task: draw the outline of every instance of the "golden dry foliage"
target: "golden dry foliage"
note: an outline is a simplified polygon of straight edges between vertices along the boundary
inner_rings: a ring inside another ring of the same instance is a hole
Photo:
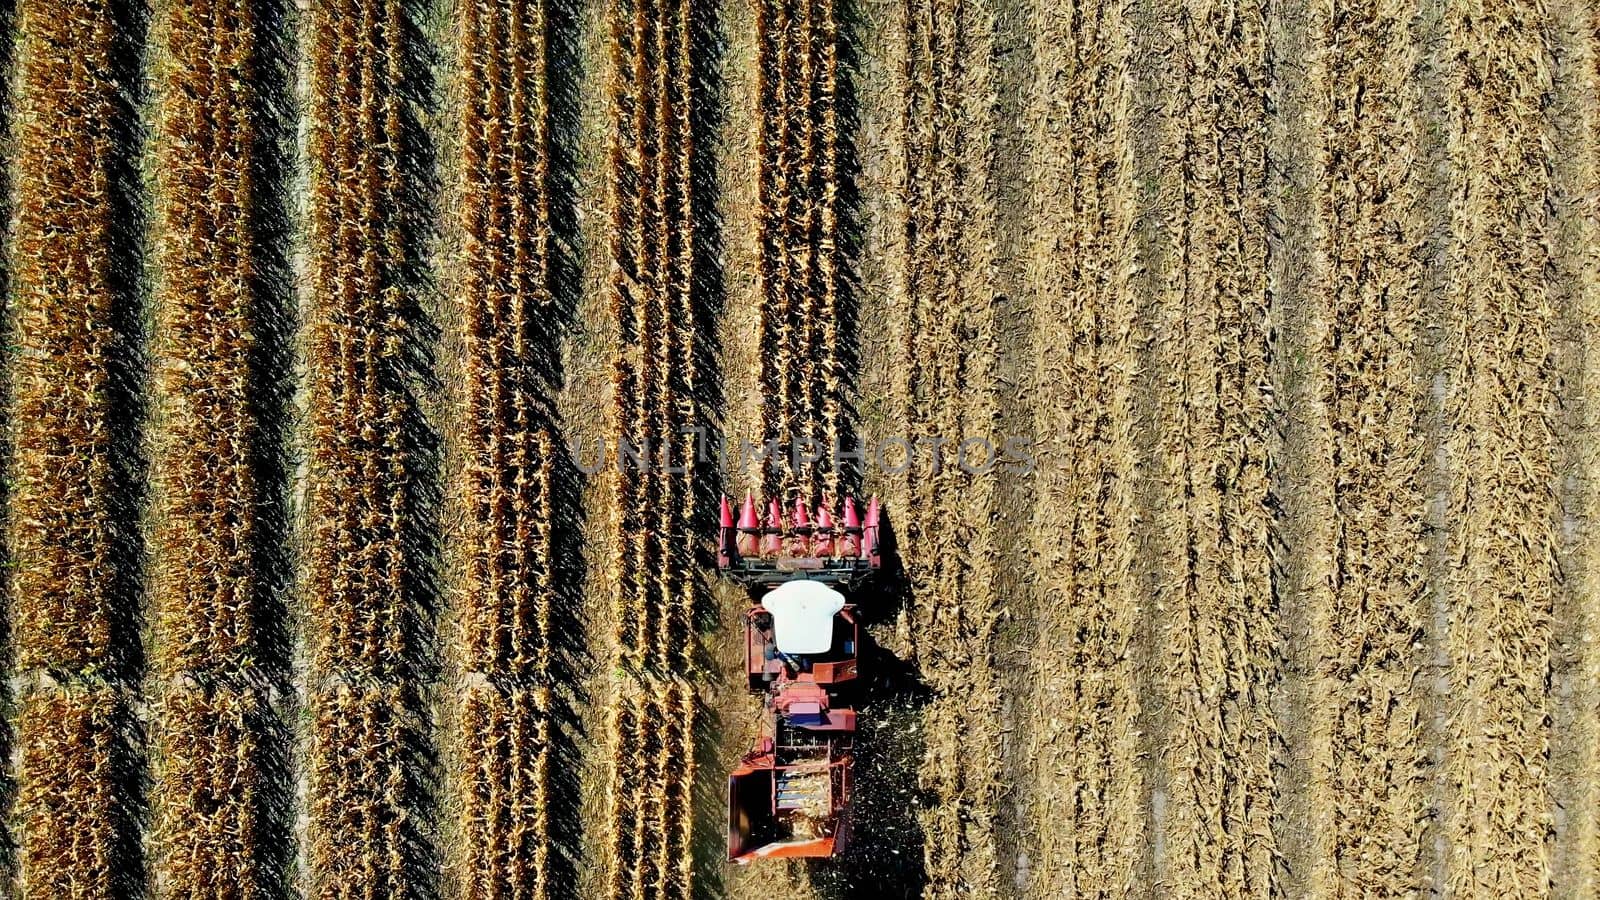
[[[25,50],[15,151],[17,206],[14,258],[16,331],[24,351],[15,355],[15,463],[10,540],[18,567],[14,580],[17,665],[23,670],[46,668],[76,674],[128,675],[136,662],[135,610],[137,573],[132,451],[135,378],[139,363],[137,275],[131,230],[137,228],[128,183],[136,120],[132,109],[133,74],[126,58],[138,41],[133,5],[103,0],[35,0],[21,4]]]
[[[33,900],[115,900],[139,896],[142,879],[139,845],[140,812],[130,787],[138,778],[137,727],[128,698],[120,688],[96,687],[42,691],[23,699],[17,723],[21,747],[18,805],[23,817],[21,896]]]
[[[208,690],[182,686],[171,691],[162,699],[163,766],[157,799],[161,812],[159,843],[160,896],[168,898],[247,900],[285,896],[285,869],[292,852],[286,821],[288,734],[268,692],[248,688]]]
[[[551,622],[556,593],[552,477],[561,438],[551,417],[557,349],[553,338],[551,184],[549,5],[543,0],[463,3],[457,8],[461,37],[463,280],[461,290],[464,336],[465,423],[460,441],[464,449],[466,523],[462,544],[464,572],[456,609],[461,629],[460,666],[488,683],[468,685],[461,712],[460,757],[451,788],[461,803],[464,823],[453,866],[462,898],[540,898],[550,896]]]
[[[141,883],[135,726],[119,693],[139,671],[138,404],[140,357],[136,183],[138,56],[144,13],[139,4],[90,0],[36,0],[19,4],[23,50],[12,161],[17,202],[12,249],[15,352],[11,354],[11,432],[15,453],[10,474],[9,556],[16,566],[9,583],[16,671],[33,677],[47,670],[55,678],[24,691],[17,735],[20,762],[16,818],[21,837],[20,894],[30,900],[129,898]]]
[[[1273,769],[1282,745],[1268,695],[1281,670],[1279,632],[1271,573],[1268,448],[1270,425],[1266,265],[1265,12],[1262,6],[1203,2],[1182,7],[1170,76],[1175,87],[1166,172],[1172,246],[1160,302],[1163,340],[1156,346],[1162,495],[1156,519],[1157,532],[1169,542],[1154,600],[1164,636],[1161,681],[1167,717],[1161,762],[1166,786],[1164,889],[1170,898],[1268,897],[1279,892],[1280,855],[1272,825],[1278,789]]]
[[[1319,205],[1323,258],[1327,267],[1328,334],[1320,353],[1328,370],[1326,405],[1331,422],[1333,503],[1332,590],[1314,700],[1328,723],[1326,771],[1318,772],[1320,807],[1333,810],[1330,897],[1400,896],[1418,888],[1427,811],[1422,634],[1426,625],[1422,538],[1424,449],[1417,435],[1420,396],[1417,378],[1421,303],[1419,157],[1414,123],[1419,115],[1411,79],[1417,51],[1410,33],[1414,7],[1390,0],[1341,4],[1333,16],[1325,63]]]
[[[833,0],[756,0],[758,112],[759,207],[757,213],[761,331],[760,338],[763,438],[784,441],[812,440],[825,449],[844,444],[845,368],[839,343],[841,274],[839,240],[838,28]],[[791,472],[789,455],[763,456],[762,480],[768,496],[794,489],[810,503],[840,496],[840,474],[829,462],[831,452],[820,462],[805,462]]]
[[[421,253],[426,220],[425,148],[416,122],[429,55],[409,0],[340,0],[311,6],[308,25],[310,63],[310,331],[307,343],[310,421],[305,594],[311,685],[309,862],[314,897],[428,897],[435,881],[426,832],[422,731],[412,719],[429,668],[430,548],[427,543],[432,453],[416,397],[426,361],[426,321],[419,306]]]
[[[1449,462],[1447,596],[1452,613],[1447,646],[1451,664],[1445,771],[1449,797],[1443,833],[1450,846],[1446,892],[1461,897],[1542,897],[1550,887],[1549,690],[1551,610],[1559,579],[1556,567],[1552,305],[1548,298],[1550,157],[1544,111],[1551,89],[1550,23],[1542,3],[1516,2],[1482,6],[1450,6],[1445,17],[1448,52],[1453,64],[1446,137],[1451,179],[1445,366],[1451,384],[1446,408],[1450,426],[1445,449]]]
[[[1134,206],[1127,84],[1131,39],[1130,8],[1107,3],[1071,16],[1067,10],[1043,3],[1034,32],[1039,45],[1027,129],[1036,136],[1028,188],[1038,198],[1033,245],[1026,259],[1034,310],[1034,381],[1038,497],[1033,514],[1035,626],[1025,702],[1040,720],[1036,731],[1018,739],[1029,748],[1033,803],[1021,816],[1039,835],[1030,848],[1029,897],[1124,897],[1134,893],[1139,855],[1147,837],[1137,727],[1140,703],[1131,645],[1140,626],[1140,589],[1133,572],[1133,496],[1135,445],[1131,389],[1135,375]]]
[[[618,545],[614,642],[621,667],[613,698],[607,860],[610,897],[691,897],[690,790],[695,776],[691,741],[696,697],[687,679],[694,670],[694,611],[704,589],[695,563],[697,460],[684,430],[700,425],[698,355],[703,316],[695,286],[695,224],[694,61],[691,51],[698,25],[688,0],[614,0],[609,9],[613,81],[611,85],[612,310],[619,322],[621,344],[614,371],[616,437],[649,455],[645,465],[625,464],[617,475]]]
[[[989,39],[994,26],[985,7],[947,0],[920,0],[909,7],[905,81],[907,294],[904,412],[911,436],[948,441],[936,466],[926,448],[911,475],[907,503],[896,513],[912,592],[906,625],[911,652],[935,698],[926,712],[922,787],[944,802],[922,814],[929,896],[988,895],[999,889],[999,873],[995,829],[1001,792],[998,677],[994,638],[1002,606],[994,593],[994,546],[985,527],[993,508],[994,478],[964,471],[958,463],[959,440],[991,436],[996,411],[992,385],[996,351],[994,323],[992,190],[984,162],[992,129]]]
[[[155,665],[171,691],[162,701],[160,787],[155,793],[162,897],[278,897],[289,855],[286,731],[265,699],[268,684],[286,682],[281,456],[277,434],[284,413],[287,289],[283,280],[283,245],[271,225],[281,184],[275,184],[273,87],[282,85],[274,27],[280,15],[274,5],[260,0],[184,0],[165,5],[164,107],[157,151],[162,227],[159,385],[165,410],[158,468],[162,503],[154,538],[160,562],[155,599],[159,639]],[[209,687],[175,686],[187,677]]]
[[[549,874],[550,826],[551,701],[549,688],[504,688],[489,684],[470,684],[463,689],[457,770],[454,778],[459,799],[462,849],[456,875],[459,895],[464,898],[507,898],[511,900],[552,896]]]
[[[413,799],[423,790],[421,758],[428,725],[415,711],[420,701],[416,689],[402,684],[362,688],[339,685],[321,689],[310,698],[310,727],[314,745],[308,764],[307,810],[312,830],[308,858],[316,897],[332,900],[380,900],[428,896],[427,873],[420,868],[430,851],[421,842]]]

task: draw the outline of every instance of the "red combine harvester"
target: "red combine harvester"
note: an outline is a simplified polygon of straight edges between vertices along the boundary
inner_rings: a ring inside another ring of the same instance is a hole
[[[797,500],[787,521],[778,500],[770,501],[765,522],[758,520],[756,500],[746,495],[736,524],[729,499],[722,500],[718,547],[718,570],[751,588],[755,602],[745,618],[746,669],[750,690],[764,696],[763,733],[729,777],[729,860],[741,864],[764,858],[830,857],[843,848],[848,838],[856,714],[846,696],[858,677],[859,628],[847,593],[880,568],[879,505],[874,497],[861,520],[854,500],[847,497],[838,526],[826,506],[817,509],[814,523],[804,505]]]

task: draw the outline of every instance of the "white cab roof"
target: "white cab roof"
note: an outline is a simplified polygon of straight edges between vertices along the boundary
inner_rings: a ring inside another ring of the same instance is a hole
[[[762,605],[773,615],[775,644],[780,652],[788,654],[823,654],[831,649],[834,617],[846,603],[843,595],[822,583],[808,580],[797,580],[784,583],[763,597]]]

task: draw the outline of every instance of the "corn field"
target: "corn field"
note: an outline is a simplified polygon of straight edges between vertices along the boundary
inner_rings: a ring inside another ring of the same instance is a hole
[[[0,895],[21,900],[729,898],[1589,898],[1600,894],[1600,271],[1600,11],[1593,2],[1034,0],[455,0],[165,0],[25,0],[0,6],[4,320],[1,324]],[[810,507],[876,493],[889,523],[885,571],[853,595],[863,628],[850,840],[833,860],[727,866],[727,775],[759,733],[760,699],[746,691],[745,591],[715,577],[716,497],[748,492]]]

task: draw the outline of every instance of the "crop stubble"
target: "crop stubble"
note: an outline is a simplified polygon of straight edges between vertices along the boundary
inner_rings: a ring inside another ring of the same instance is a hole
[[[1550,255],[1548,208],[1551,175],[1543,106],[1551,89],[1550,28],[1543,3],[1508,3],[1480,9],[1450,6],[1445,13],[1445,38],[1453,64],[1446,125],[1451,221],[1445,294],[1443,360],[1451,387],[1445,401],[1449,577],[1442,587],[1452,614],[1446,644],[1450,661],[1444,775],[1448,804],[1442,832],[1449,845],[1445,889],[1457,896],[1544,896],[1548,890],[1550,829],[1548,680],[1552,605],[1560,582],[1555,562],[1555,444],[1552,345],[1553,316],[1544,276]]]
[[[1128,130],[1130,11],[1125,5],[1105,4],[1077,12],[1044,1],[1036,7],[1036,59],[1027,130],[1032,134],[1032,242],[1026,268],[1035,318],[1032,383],[1039,463],[1031,539],[1036,567],[1024,736],[1031,781],[1024,818],[1038,831],[1029,852],[1028,896],[1126,896],[1133,892],[1145,827],[1136,724],[1140,706],[1132,649],[1140,614],[1138,583],[1133,576],[1134,350],[1137,305],[1130,281],[1135,270],[1132,162]]]
[[[696,25],[687,0],[618,0],[609,7],[612,61],[612,142],[610,162],[613,267],[610,288],[620,345],[614,371],[615,437],[647,457],[643,464],[619,461],[616,483],[618,581],[613,636],[618,668],[610,715],[608,870],[605,889],[612,898],[688,897],[693,892],[690,792],[695,778],[693,739],[698,700],[689,679],[695,667],[693,616],[705,589],[696,570],[695,539],[697,462],[688,429],[699,425],[697,354],[702,314],[696,296],[693,102],[697,99],[691,45]]]
[[[1265,10],[1261,5],[1189,4],[1177,12],[1174,53],[1166,73],[1170,117],[1165,124],[1164,206],[1169,210],[1165,267],[1155,312],[1154,389],[1157,395],[1159,507],[1153,512],[1162,567],[1153,600],[1160,620],[1161,784],[1167,802],[1157,878],[1172,897],[1270,896],[1277,890],[1281,864],[1273,822],[1277,802],[1274,766],[1282,742],[1269,704],[1281,663],[1271,565],[1267,444],[1271,407],[1267,321],[1265,167]]]
[[[312,301],[307,352],[309,376],[309,477],[315,488],[308,501],[305,598],[310,662],[309,865],[314,897],[426,897],[433,889],[425,810],[429,779],[424,756],[428,738],[421,706],[430,660],[428,611],[432,597],[427,542],[431,448],[420,418],[418,394],[427,362],[420,349],[426,326],[419,300],[421,240],[425,232],[424,152],[414,122],[427,52],[406,0],[350,0],[313,6],[310,17],[310,230]]]
[[[15,666],[28,677],[18,711],[20,895],[27,898],[116,898],[132,896],[142,876],[138,778],[140,745],[132,709],[132,686],[142,668],[138,630],[139,576],[137,427],[140,341],[134,160],[137,140],[138,59],[144,16],[139,4],[40,0],[19,4],[24,50],[13,158],[17,216],[12,249],[15,331],[21,348],[12,357],[14,463],[8,541],[16,567],[11,583]]]
[[[947,440],[938,463],[926,445],[906,482],[906,500],[895,515],[912,594],[903,621],[905,642],[933,695],[923,725],[927,739],[921,772],[922,788],[942,801],[921,813],[928,896],[996,891],[999,877],[995,828],[1000,797],[999,677],[996,670],[995,636],[1002,607],[994,592],[993,536],[983,526],[992,511],[993,479],[973,474],[956,463],[961,440],[992,436],[996,412],[992,386],[996,352],[992,285],[994,216],[986,137],[993,129],[992,20],[988,7],[949,0],[919,0],[906,6],[907,50],[904,78],[905,316],[902,351],[907,368],[898,389],[909,434],[923,441]]]
[[[1325,730],[1316,736],[1319,759],[1312,777],[1317,805],[1333,811],[1325,888],[1329,896],[1397,895],[1415,889],[1422,867],[1428,756],[1423,725],[1423,634],[1427,619],[1423,562],[1424,450],[1416,425],[1420,420],[1421,232],[1416,125],[1418,113],[1410,71],[1417,61],[1409,6],[1383,1],[1341,5],[1333,16],[1319,89],[1324,142],[1315,164],[1328,328],[1315,357],[1327,373],[1324,402],[1330,425],[1332,519],[1329,608],[1312,636],[1319,646],[1313,702]]]

